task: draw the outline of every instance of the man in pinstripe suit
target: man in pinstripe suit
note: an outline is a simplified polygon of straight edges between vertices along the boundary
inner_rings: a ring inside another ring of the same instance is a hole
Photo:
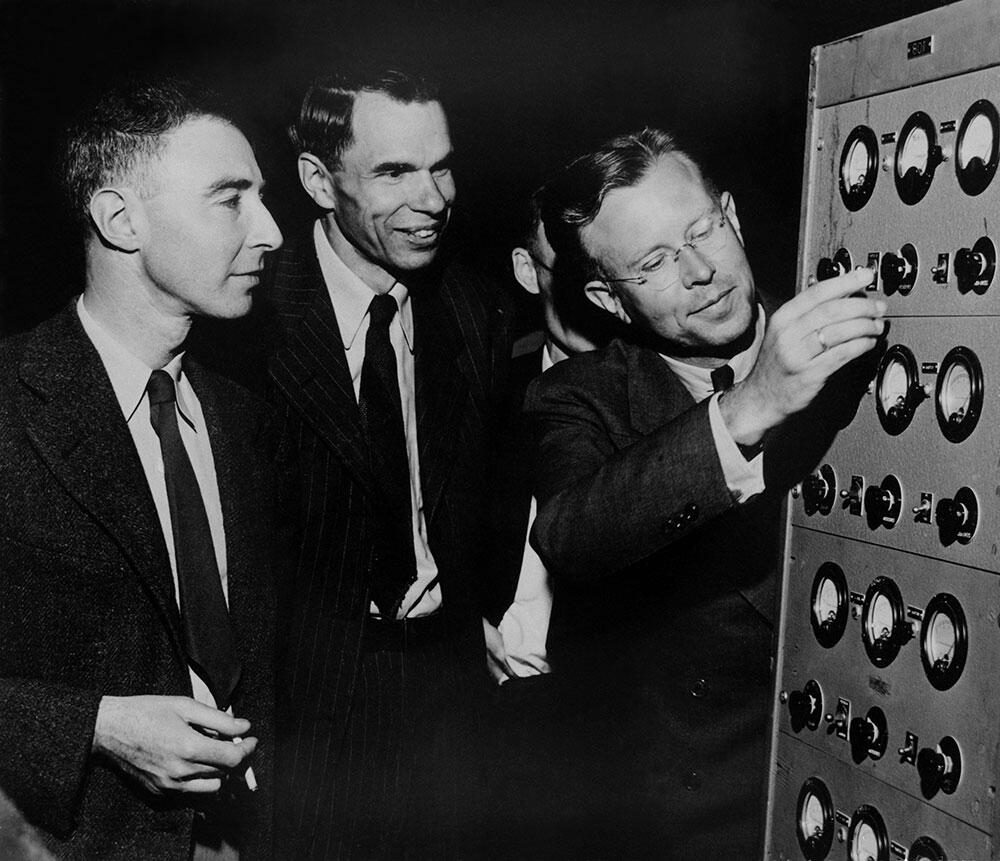
[[[269,298],[276,312],[278,341],[269,364],[270,392],[292,428],[301,456],[306,539],[286,610],[285,676],[278,703],[285,716],[279,754],[285,808],[278,815],[289,858],[452,857],[473,852],[463,838],[477,826],[481,768],[478,732],[479,699],[486,694],[479,595],[487,540],[487,502],[494,416],[510,347],[505,302],[470,272],[434,265],[455,195],[447,119],[428,82],[396,72],[321,79],[307,91],[294,132],[301,184],[324,215],[276,260]],[[375,416],[375,353],[386,402],[395,402],[393,423]],[[402,495],[383,430],[389,424],[402,451]]]

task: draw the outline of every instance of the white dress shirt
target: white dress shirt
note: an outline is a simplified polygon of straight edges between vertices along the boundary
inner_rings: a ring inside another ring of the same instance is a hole
[[[153,370],[123,347],[87,310],[81,296],[76,307],[85,332],[95,347],[106,370],[139,456],[154,503],[167,549],[173,578],[175,600],[179,603],[179,590],[172,528],[160,442],[151,424],[149,399],[145,389]],[[206,509],[223,591],[228,604],[228,584],[224,524],[216,474],[209,436],[200,404],[181,366],[183,354],[176,356],[164,369],[175,382],[180,434],[196,477]],[[216,703],[208,687],[193,668],[189,666],[194,699],[215,708]]]
[[[719,393],[715,393],[711,378],[711,369],[691,365],[673,357],[660,354],[696,401],[700,402],[710,397],[709,416],[711,430],[726,482],[735,499],[744,502],[764,490],[763,463],[763,453],[759,453],[748,462],[733,439],[723,419],[718,405]],[[740,382],[748,376],[756,361],[762,344],[766,322],[764,308],[759,306],[754,340],[748,348],[727,361],[734,373],[734,384]]]
[[[415,370],[413,352],[413,313],[406,287],[397,281],[389,292],[399,304],[399,311],[390,322],[389,335],[396,359],[410,478],[412,529],[417,572],[417,579],[405,593],[397,618],[412,618],[433,613],[441,606],[441,589],[437,581],[438,571],[429,546],[420,480],[415,393]],[[369,319],[368,309],[375,294],[337,255],[327,239],[321,220],[316,220],[313,237],[322,274],[334,309],[345,350],[356,399],[359,397]],[[373,602],[371,609],[372,615],[379,615]]]

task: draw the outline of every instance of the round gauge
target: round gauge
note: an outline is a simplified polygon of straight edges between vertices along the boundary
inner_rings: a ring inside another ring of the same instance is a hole
[[[902,643],[906,641],[907,630],[902,599],[898,588],[892,580],[879,576],[872,582],[866,594],[862,615],[862,637],[864,646],[869,658],[876,667],[884,667],[890,664],[895,658]]]
[[[851,861],[889,861],[889,840],[887,830],[883,820],[877,809],[868,805],[863,805],[857,809],[852,819],[848,833],[848,856]]]
[[[872,195],[878,175],[878,143],[874,132],[868,126],[856,126],[845,141],[841,156],[839,182],[841,196],[847,209],[856,211],[864,207]]]
[[[941,160],[941,151],[936,142],[936,134],[933,122],[928,115],[922,112],[916,112],[909,117],[899,135],[895,156],[895,184],[901,200],[908,205],[914,205],[924,197],[931,184],[937,166]]]
[[[911,351],[905,347],[897,344],[889,348],[883,355],[879,363],[876,380],[876,409],[879,420],[884,430],[891,435],[897,435],[903,432],[910,423],[916,406],[922,398],[923,392],[919,385],[917,362]]]
[[[818,777],[811,777],[805,781],[800,791],[797,805],[798,841],[803,854],[807,861],[821,861],[827,857],[832,844],[834,833],[834,810],[831,796],[825,784]]]
[[[921,630],[921,657],[925,673],[933,686],[938,690],[949,690],[961,676],[968,655],[968,627],[962,606],[954,596],[941,592],[933,598],[924,612]]]
[[[995,106],[989,100],[981,99],[973,104],[966,113],[959,128],[956,149],[956,173],[961,188],[970,196],[978,195],[988,187],[995,175],[1000,155],[1000,117]]]
[[[846,627],[848,616],[849,593],[846,578],[841,568],[832,562],[826,562],[818,569],[813,582],[811,597],[811,625],[817,641],[825,648],[831,648],[840,640]]]
[[[939,369],[936,390],[936,411],[938,423],[945,438],[954,443],[962,442],[974,431],[982,410],[984,385],[981,365],[975,353],[963,346],[952,348],[945,357]]]
[[[947,861],[947,857],[944,851],[938,842],[932,838],[923,836],[916,839],[911,846],[906,857],[909,861]]]

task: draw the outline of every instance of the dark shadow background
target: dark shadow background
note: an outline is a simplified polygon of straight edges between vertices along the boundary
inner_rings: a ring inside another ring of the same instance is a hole
[[[459,194],[451,240],[465,258],[490,271],[514,292],[506,258],[524,198],[552,169],[606,136],[650,124],[673,130],[703,160],[719,185],[734,192],[757,283],[783,296],[794,290],[810,47],[940,5],[942,0],[645,0],[482,0],[470,4],[448,0],[343,0],[339,2],[180,2],[173,0],[0,0],[0,331],[11,332],[35,324],[80,289],[79,252],[52,177],[59,134],[82,99],[105,82],[132,69],[153,67],[211,76],[221,89],[237,96],[255,123],[258,157],[271,186],[268,202],[286,235],[312,216],[283,136],[315,63],[333,63],[347,55],[422,66],[441,79],[455,146]]]

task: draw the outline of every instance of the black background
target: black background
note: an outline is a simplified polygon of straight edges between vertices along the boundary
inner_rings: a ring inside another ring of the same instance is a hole
[[[286,235],[313,215],[297,181],[283,133],[315,65],[353,56],[421,66],[441,80],[456,153],[458,199],[450,239],[464,257],[491,271],[513,291],[505,262],[524,198],[551,170],[604,137],[650,124],[672,130],[703,160],[719,186],[733,192],[758,284],[786,296],[794,287],[810,47],[943,4],[932,0],[700,0],[623,0],[619,2],[399,0],[392,2],[89,2],[85,0],[10,0],[0,3],[0,330],[13,331],[35,323],[80,289],[79,252],[51,175],[59,134],[85,95],[129,70],[156,67],[183,74],[205,74],[239,99],[255,123],[258,158],[271,186],[268,202]]]

